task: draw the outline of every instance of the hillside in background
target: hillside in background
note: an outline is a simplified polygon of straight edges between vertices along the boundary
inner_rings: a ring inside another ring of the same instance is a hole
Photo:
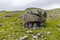
[[[0,40],[18,40],[25,35],[28,35],[28,39],[26,40],[32,40],[33,36],[32,38],[32,34],[42,33],[42,34],[39,38],[39,40],[60,40],[60,9],[54,9],[50,10],[46,10],[48,15],[46,19],[46,21],[45,26],[37,29],[27,28],[23,28],[21,24],[21,22],[25,22],[23,20],[19,18],[19,17],[25,13],[25,11],[0,11]],[[33,32],[31,33],[27,33],[28,30],[29,32],[29,30]]]

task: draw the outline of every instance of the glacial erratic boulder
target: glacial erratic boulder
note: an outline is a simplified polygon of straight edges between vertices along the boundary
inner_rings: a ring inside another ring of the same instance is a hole
[[[26,12],[27,13],[19,17],[22,18],[25,22],[24,26],[27,27],[35,27],[33,26],[37,27],[36,26],[41,26],[41,22],[42,23],[46,21],[47,14],[45,10],[37,8],[28,8],[25,10]],[[37,25],[35,25],[35,24],[36,24]]]

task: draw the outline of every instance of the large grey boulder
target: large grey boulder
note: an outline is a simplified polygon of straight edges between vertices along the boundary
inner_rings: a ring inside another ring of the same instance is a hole
[[[46,21],[47,14],[45,10],[37,8],[28,8],[25,10],[26,12],[27,13],[19,17],[22,18],[25,22],[24,26],[27,27],[32,27],[36,26],[34,27],[38,26],[42,25],[40,24]],[[38,24],[36,25],[33,24]]]

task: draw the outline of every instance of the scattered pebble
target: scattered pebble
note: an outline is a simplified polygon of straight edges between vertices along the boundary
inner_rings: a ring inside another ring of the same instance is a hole
[[[48,30],[47,35],[51,34],[50,30],[49,32]]]
[[[20,40],[24,40],[24,37],[21,37]]]
[[[23,37],[27,39],[29,37],[26,35]]]
[[[43,33],[38,33],[37,35],[39,38],[42,34]]]
[[[48,35],[52,33],[49,31],[48,32],[44,32],[44,35]]]
[[[33,33],[32,32],[31,30],[29,30],[25,32],[29,33]]]
[[[33,35],[33,40],[38,40],[38,36],[36,34],[34,37]]]
[[[20,40],[27,40],[28,36],[26,35],[22,37],[21,36]]]

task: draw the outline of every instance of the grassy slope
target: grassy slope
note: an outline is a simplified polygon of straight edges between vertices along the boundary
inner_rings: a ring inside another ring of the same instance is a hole
[[[47,18],[45,25],[45,27],[36,29],[35,30],[28,28],[30,29],[24,28],[23,29],[20,23],[20,22],[24,22],[20,19],[16,20],[16,18],[23,14],[25,12],[18,12],[17,14],[13,14],[11,17],[5,18],[1,18],[4,16],[8,14],[8,12],[3,12],[1,13],[0,14],[0,23],[3,23],[4,25],[5,26],[0,26],[0,40],[17,40],[21,37],[25,35],[28,35],[30,37],[26,40],[32,40],[32,38],[31,34],[27,34],[26,31],[28,30],[32,30],[33,32],[33,33],[46,32],[51,32],[51,34],[43,37],[38,39],[41,40],[60,40],[60,32],[58,30],[59,26],[58,28],[57,24],[60,24],[60,17],[59,19],[58,15],[56,19],[58,20],[52,19],[48,17]],[[51,13],[51,9],[50,11],[47,12],[50,13]]]

